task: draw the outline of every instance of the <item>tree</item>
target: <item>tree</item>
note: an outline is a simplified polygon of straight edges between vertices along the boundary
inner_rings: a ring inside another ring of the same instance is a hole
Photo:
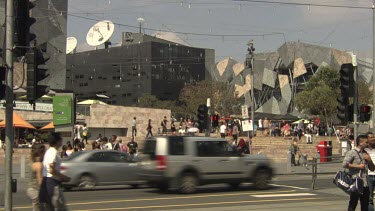
[[[240,113],[240,109],[242,100],[236,96],[235,92],[226,82],[222,82],[207,80],[187,85],[181,90],[179,99],[183,103],[185,114],[190,115],[197,115],[197,109],[200,104],[206,104],[207,98],[211,98],[211,106],[212,112],[218,112],[222,116],[233,114]]]
[[[359,80],[358,85],[358,97],[359,105],[364,104],[373,104],[373,94],[371,90],[370,89],[369,84],[368,84],[364,81],[363,80]]]
[[[333,120],[333,116],[337,111],[337,103],[336,99],[339,95],[340,91],[339,86],[340,86],[339,75],[338,71],[330,67],[323,67],[313,76],[310,79],[307,83],[305,88],[303,92],[298,93],[294,101],[297,108],[311,115],[319,115],[324,117],[326,123]]]

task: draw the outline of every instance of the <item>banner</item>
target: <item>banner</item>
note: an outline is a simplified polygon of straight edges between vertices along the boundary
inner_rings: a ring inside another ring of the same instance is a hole
[[[72,97],[70,96],[54,96],[53,99],[53,122],[56,127],[56,125],[60,125],[71,124],[72,122]]]
[[[242,131],[252,131],[253,129],[253,125],[251,120],[245,120],[243,121],[242,122]]]
[[[12,108],[15,110],[26,110],[31,111],[33,110],[33,106],[27,102],[23,101],[15,101],[15,107]],[[35,111],[53,112],[53,105],[50,103],[39,103],[37,102],[35,106]],[[0,103],[0,108],[4,108],[5,110],[5,107],[3,103]]]
[[[245,119],[249,118],[248,112],[248,108],[245,104],[244,106],[241,106],[242,112],[242,118]]]

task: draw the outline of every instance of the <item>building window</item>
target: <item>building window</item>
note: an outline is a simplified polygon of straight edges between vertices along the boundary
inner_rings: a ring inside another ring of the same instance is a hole
[[[84,77],[84,75],[80,75],[79,78],[83,79]]]
[[[75,78],[78,79],[79,79],[79,75],[75,75]]]

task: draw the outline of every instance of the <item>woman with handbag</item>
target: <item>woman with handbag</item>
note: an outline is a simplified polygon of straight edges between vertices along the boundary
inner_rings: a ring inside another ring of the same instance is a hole
[[[359,135],[356,140],[357,147],[347,152],[347,153],[343,161],[343,167],[349,169],[349,173],[352,177],[353,181],[361,181],[355,183],[354,186],[362,186],[360,187],[354,187],[354,191],[350,191],[350,199],[348,207],[348,211],[353,211],[357,208],[358,200],[360,200],[361,208],[362,211],[368,211],[369,199],[369,195],[368,178],[367,171],[369,168],[372,172],[375,168],[374,164],[371,159],[371,157],[363,150],[368,147],[368,139],[366,135]]]
[[[31,170],[30,172],[31,174],[30,179],[27,191],[26,190],[27,195],[32,201],[32,203],[33,211],[39,211],[40,209],[39,194],[40,187],[42,183],[43,176],[42,175],[42,171],[43,165],[42,163],[45,151],[45,147],[44,144],[35,144],[32,146],[31,155],[32,162],[31,166]]]

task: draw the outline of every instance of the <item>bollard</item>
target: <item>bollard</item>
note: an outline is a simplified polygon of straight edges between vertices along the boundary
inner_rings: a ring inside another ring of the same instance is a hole
[[[26,158],[24,154],[22,154],[20,160],[20,165],[21,163],[20,168],[20,176],[21,178],[25,178],[26,168]]]
[[[287,173],[291,173],[291,153],[289,150],[287,153],[287,168],[286,169]]]
[[[317,158],[313,158],[312,165],[312,181],[311,185],[310,190],[312,190],[312,191],[316,189],[315,186],[316,188],[317,172]]]
[[[17,193],[17,179],[12,179],[11,184],[12,193]]]

